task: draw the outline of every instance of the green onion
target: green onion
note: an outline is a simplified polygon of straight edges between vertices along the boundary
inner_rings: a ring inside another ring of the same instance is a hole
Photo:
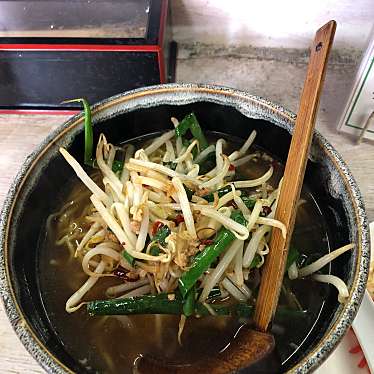
[[[222,295],[221,292],[220,288],[216,286],[215,286],[210,292],[207,298],[209,300],[218,298]]]
[[[194,314],[195,302],[196,293],[195,286],[194,286],[188,291],[183,304],[183,314],[187,317],[188,317]]]
[[[172,162],[168,162],[164,163],[164,166],[166,166],[172,170],[175,170],[177,165],[177,163],[175,163],[171,161]]]
[[[187,301],[183,301],[177,293],[163,293],[155,295],[147,295],[136,297],[118,299],[90,301],[87,305],[87,311],[91,316],[100,315],[126,315],[149,314],[159,314],[180,315],[186,312],[185,308]],[[209,304],[213,311],[219,316],[232,316],[248,318],[252,315],[254,307],[245,303],[241,303],[230,305],[215,304]],[[198,302],[188,306],[188,316],[194,315],[202,317],[211,315],[209,311],[203,304]]]
[[[182,314],[183,306],[182,300],[177,298],[175,293],[169,294],[164,293],[156,295],[146,295],[137,297],[107,300],[98,300],[87,303],[87,310],[90,315],[121,315],[144,314]]]
[[[285,271],[287,271],[294,261],[297,261],[300,256],[299,252],[295,249],[294,248],[290,248],[288,254]],[[249,269],[255,268],[256,267],[260,264],[261,260],[261,256],[260,255],[256,253],[249,267]]]
[[[242,196],[240,196],[242,200],[248,209],[253,209],[254,205],[255,207],[256,199],[246,196],[242,194]]]
[[[253,306],[246,303],[241,302],[236,304],[230,305],[225,305],[214,303],[209,305],[217,316],[231,316],[239,318],[250,318],[254,310]],[[197,303],[195,309],[195,314],[198,316],[203,317],[211,315],[208,309],[201,303]]]
[[[276,322],[282,322],[289,321],[291,318],[292,320],[299,319],[305,319],[308,317],[307,310],[300,310],[292,309],[284,307],[278,307],[276,311],[275,318]]]
[[[158,256],[160,253],[160,251],[159,247],[155,246],[152,246],[150,249],[150,254],[153,256]]]
[[[242,192],[241,198],[246,206],[250,209],[254,209],[253,208],[257,200],[248,196],[247,196]],[[230,185],[227,185],[215,191],[218,195],[219,199],[220,198],[233,190]],[[214,192],[210,192],[212,193],[207,194],[201,197],[203,198],[209,202],[213,202],[214,200]]]
[[[216,191],[215,191],[218,195],[219,199],[220,198],[228,193],[232,191],[232,189],[230,185],[228,185],[221,188]],[[204,195],[201,197],[209,202],[213,202],[214,200],[214,192],[212,192],[206,195]]]
[[[167,225],[162,225],[164,226],[159,227],[152,239],[153,242],[158,242],[161,246],[165,247],[166,245],[166,241],[165,243],[166,238],[170,235],[171,231]],[[150,249],[150,254],[154,256],[158,256],[160,254],[160,250],[157,244],[155,243]]]
[[[187,148],[190,144],[190,141],[184,138],[182,138],[182,143],[183,147]]]
[[[112,166],[112,171],[115,173],[122,171],[124,166],[124,162],[123,161],[115,160],[114,159]]]
[[[118,299],[90,301],[87,305],[87,310],[90,316],[101,315],[127,315],[150,314],[158,314],[181,315],[185,304],[178,294],[174,293],[163,293],[155,295],[147,295],[136,297]],[[241,302],[239,303],[230,305],[214,303],[209,305],[217,316],[231,316],[239,318],[251,318],[254,310],[254,306]],[[275,321],[286,321],[291,318],[297,320],[305,320],[307,317],[307,311],[298,311],[283,307],[278,307],[275,316]],[[208,309],[201,302],[196,302],[191,314],[202,317],[211,315]]]
[[[165,239],[171,234],[171,230],[170,229],[167,225],[162,225],[164,226],[159,227],[157,231],[154,236],[153,235],[152,241],[156,241],[159,242],[164,248],[166,245]]]
[[[191,201],[192,197],[194,193],[192,190],[187,187],[188,186],[183,185],[184,188],[187,195],[188,200]]]
[[[300,254],[298,250],[296,248],[292,247],[290,247],[288,253],[286,264],[285,271],[288,271],[289,267],[296,261],[300,258]]]
[[[190,141],[182,137],[182,144],[186,149],[190,145],[192,141]],[[196,158],[196,157],[198,153],[198,149],[196,146],[192,148],[191,153],[193,157],[193,159]]]
[[[217,285],[213,287],[209,294],[207,298],[207,300],[212,301],[219,298],[222,294],[220,289]],[[200,288],[196,291],[197,297],[195,298],[199,298],[203,290],[204,289]]]
[[[194,138],[198,140],[199,144],[200,150],[203,150],[208,147],[208,143],[202,130],[194,113],[193,113],[186,115],[176,128],[175,131],[177,137],[183,137],[189,129]]]
[[[260,255],[256,253],[255,256],[252,261],[249,267],[249,269],[251,269],[257,267],[257,265],[259,265],[261,261],[261,257]]]
[[[187,293],[194,285],[200,277],[210,266],[214,261],[235,239],[235,235],[229,230],[223,227],[219,231],[213,244],[206,246],[200,253],[195,256],[191,265],[187,271],[183,274],[179,280],[179,289],[183,297],[186,297]],[[235,211],[231,213],[231,218],[240,224],[245,225],[246,221],[240,211]]]
[[[135,258],[129,254],[126,250],[123,250],[122,253],[123,258],[132,266],[133,266],[135,262]]]
[[[85,123],[84,127],[85,131],[85,146],[84,159],[84,163],[89,166],[93,166],[93,128],[91,114],[91,110],[89,104],[86,99],[82,98],[76,98],[78,99],[67,100],[62,102],[62,104],[78,102],[83,104],[85,119],[84,117]]]
[[[199,174],[202,175],[206,174],[216,166],[216,156],[215,151],[211,152],[204,158],[204,159],[199,162],[198,161],[199,167]]]

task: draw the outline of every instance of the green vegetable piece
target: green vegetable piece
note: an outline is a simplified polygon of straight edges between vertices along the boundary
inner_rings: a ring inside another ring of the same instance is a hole
[[[158,256],[160,254],[160,250],[159,247],[155,246],[152,246],[150,250],[150,254],[153,256]]]
[[[171,170],[175,170],[177,165],[177,163],[175,163],[171,161],[172,162],[168,162],[164,163],[164,166],[166,166],[170,168]]]
[[[240,210],[236,210],[232,211],[230,218],[234,220],[236,222],[244,226],[248,223],[247,222],[242,213]]]
[[[182,143],[183,147],[187,147],[186,148],[190,145],[191,142],[188,140],[184,138],[182,138]]]
[[[183,314],[187,317],[188,317],[194,314],[194,310],[196,293],[195,286],[194,286],[188,291],[183,304]]]
[[[211,264],[235,239],[235,235],[230,231],[224,228],[221,228],[217,235],[216,239],[214,240],[213,244],[206,246],[203,251],[196,255],[188,271],[183,274],[179,280],[179,289],[183,297],[186,297],[187,293],[193,286],[202,274],[208,269]],[[240,211],[235,211],[231,213],[231,218],[240,224],[245,225],[246,221]]]
[[[114,160],[112,166],[112,171],[115,173],[122,171],[124,166],[124,162],[122,161]]]
[[[220,198],[228,193],[232,191],[232,189],[230,185],[228,185],[226,186],[221,188],[216,191],[218,195],[219,199]],[[203,198],[209,202],[213,202],[214,200],[214,194],[213,192],[203,196],[201,197]]]
[[[182,145],[187,148],[191,143],[193,141],[190,141],[182,137]],[[192,148],[191,152],[194,160],[195,157],[196,159],[196,157],[198,153],[198,149],[196,146]]]
[[[164,225],[164,226],[159,227],[152,240],[152,241],[157,242],[162,246],[165,247],[166,245],[166,241],[165,243],[166,238],[170,235],[171,232],[168,226]],[[151,255],[157,256],[160,254],[160,250],[157,244],[156,244],[151,247],[150,252]]]
[[[90,316],[103,315],[126,315],[149,314],[159,314],[180,315],[187,312],[189,316],[194,314],[201,317],[210,315],[209,310],[202,304],[198,302],[192,304],[188,304],[188,310],[186,310],[187,300],[183,301],[178,293],[163,293],[155,295],[147,295],[136,297],[118,299],[90,301],[87,305],[87,310]],[[255,307],[246,303],[239,303],[231,305],[210,304],[211,307],[218,316],[232,316],[239,317],[250,318]]]
[[[219,287],[214,287],[209,294],[207,298],[208,300],[215,299],[221,296],[221,291]]]
[[[284,307],[278,307],[275,314],[275,321],[280,322],[298,319],[299,320],[304,320],[308,318],[308,315],[307,310],[297,310]]]
[[[87,310],[90,316],[103,315],[127,315],[150,314],[158,314],[181,315],[184,311],[184,307],[186,304],[177,293],[162,293],[157,295],[146,295],[137,297],[118,299],[90,301],[87,305]],[[231,316],[239,318],[245,318],[250,319],[254,311],[254,306],[241,302],[240,303],[229,305],[213,303],[209,305],[218,316]],[[278,307],[275,316],[275,321],[281,322],[289,320],[290,318],[302,321],[308,318],[307,311],[304,310],[300,311],[282,307]],[[196,302],[192,310],[195,315],[202,317],[209,316],[210,312],[202,303]]]
[[[249,269],[251,269],[257,267],[257,265],[259,265],[261,261],[261,256],[259,254],[255,254],[255,256],[252,261],[249,267]]]
[[[198,161],[199,167],[199,174],[202,175],[207,173],[211,170],[216,166],[216,158],[215,151],[214,151],[212,152],[211,152],[203,159],[199,162]]]
[[[290,248],[288,254],[286,266],[286,271],[288,271],[288,269],[295,260],[296,262],[300,255],[298,251],[296,249],[292,248]],[[256,254],[251,263],[249,267],[249,269],[255,268],[256,267],[260,264],[261,260],[261,256],[258,254]]]
[[[188,200],[191,201],[192,197],[194,193],[192,190],[187,187],[188,186],[183,185],[184,188],[187,195]]]
[[[175,132],[177,137],[183,137],[187,132],[190,129],[192,120],[193,120],[192,117],[193,113],[186,115],[181,122],[180,121],[178,125],[175,129]]]
[[[171,294],[162,293],[164,294],[152,295],[148,295],[137,297],[119,299],[105,300],[100,300],[92,301],[87,304],[87,311],[91,316],[98,315],[122,315],[145,314],[173,314],[180,315],[183,311],[183,307],[182,300],[173,293]]]
[[[253,209],[254,206],[256,202],[256,199],[243,195],[242,194],[241,198],[246,206],[247,206],[248,209]]]
[[[235,311],[236,315],[241,318],[251,318],[252,315],[254,311],[254,306],[250,305],[247,303],[238,303],[237,305],[236,303]]]
[[[166,246],[166,242],[165,241],[167,237],[171,234],[171,231],[167,225],[162,225],[157,231],[151,240],[159,242],[163,247]]]
[[[183,137],[189,129],[194,138],[198,140],[199,144],[200,150],[203,150],[208,147],[208,143],[202,130],[194,113],[193,113],[186,115],[176,128],[175,131],[177,137]]]
[[[126,250],[123,250],[122,253],[123,258],[132,266],[133,266],[135,262],[135,258],[129,254]]]
[[[204,164],[208,162],[209,160],[209,167],[212,168],[213,168],[213,164],[215,167],[216,161],[216,153],[217,152],[213,151],[209,153],[205,156],[205,157],[198,162],[198,163],[200,166],[200,168],[204,166]]]
[[[198,122],[197,119],[193,113],[192,115],[191,115],[194,120],[191,125],[191,132],[195,139],[197,139],[199,143],[200,150],[203,150],[207,148],[208,147],[208,143],[202,130],[201,127]]]
[[[89,104],[86,99],[82,98],[76,98],[78,99],[67,100],[62,102],[62,104],[78,102],[83,104],[84,111],[85,117],[85,123],[84,127],[85,131],[85,146],[84,159],[84,163],[89,166],[93,166],[93,128],[91,114],[91,110]]]
[[[289,247],[289,249],[286,264],[285,271],[288,271],[289,267],[293,264],[293,262],[297,261],[300,257],[301,256],[299,252],[296,248],[292,247]]]
[[[206,246],[200,254],[196,256],[191,266],[187,272],[183,274],[179,281],[179,288],[182,295],[185,296],[190,288],[194,285],[199,277],[208,269],[210,264],[222,253],[235,238],[235,236],[230,231],[225,229],[221,229],[216,239],[213,244]]]
[[[213,303],[215,304],[209,304],[217,316],[232,316],[240,318],[249,318],[253,315],[254,307],[246,303],[240,303],[232,305],[222,305]],[[195,314],[202,317],[211,315],[208,309],[201,303],[197,303],[195,309]]]
[[[250,197],[245,195],[242,192],[241,198],[246,206],[250,209],[254,209],[253,208],[256,202],[256,199]],[[217,193],[219,198],[232,191],[232,189],[230,185],[228,185],[223,187],[216,191]],[[209,202],[213,202],[214,200],[214,193],[210,193],[201,197],[203,198]]]

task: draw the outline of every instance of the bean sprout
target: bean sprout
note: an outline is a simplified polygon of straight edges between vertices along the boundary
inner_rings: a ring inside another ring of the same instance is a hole
[[[346,285],[339,277],[332,275],[313,274],[312,278],[317,281],[325,283],[329,283],[335,286],[338,291],[338,301],[341,303],[345,303],[349,295],[349,293],[348,289]]]
[[[347,245],[346,245],[335,250],[322,257],[309,265],[306,266],[298,270],[298,277],[300,278],[305,277],[318,271],[330,262],[332,261],[339,256],[349,250],[353,249],[356,246],[352,243]]]

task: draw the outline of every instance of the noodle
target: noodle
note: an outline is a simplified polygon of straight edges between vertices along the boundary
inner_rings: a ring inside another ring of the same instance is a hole
[[[243,285],[244,284],[243,267],[243,252],[244,242],[241,242],[238,250],[235,256],[234,270],[235,278],[235,282],[239,287]]]
[[[114,210],[117,214],[119,220],[126,235],[128,240],[132,246],[133,247],[135,247],[137,240],[137,239],[136,235],[132,232],[130,220],[129,216],[128,211],[124,204],[116,203],[111,206],[112,211]]]
[[[126,149],[124,161],[126,164],[132,156],[133,158],[134,152],[134,146],[132,146],[131,144],[127,146]],[[129,170],[123,167],[120,179],[123,185],[124,184],[128,181],[129,177]]]
[[[247,228],[250,232],[252,230],[256,222],[258,221],[260,213],[261,213],[262,209],[262,202],[259,200],[257,200],[250,216],[248,219]]]
[[[251,154],[243,157],[234,161],[231,162],[231,166],[232,165],[236,168],[247,163],[251,160],[256,158],[260,155],[256,153],[255,154]]]

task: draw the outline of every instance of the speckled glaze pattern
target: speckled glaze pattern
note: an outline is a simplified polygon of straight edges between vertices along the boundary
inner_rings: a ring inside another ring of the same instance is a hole
[[[356,314],[365,290],[368,273],[370,254],[368,228],[364,206],[359,190],[353,177],[341,157],[322,135],[316,131],[311,148],[311,159],[322,159],[329,164],[329,191],[335,197],[349,202],[346,206],[350,227],[356,227],[356,230],[351,230],[351,240],[356,243],[358,249],[353,256],[352,269],[348,283],[350,294],[348,302],[339,307],[332,322],[318,345],[306,354],[305,358],[290,370],[289,373],[306,373],[314,370],[325,360],[339,342],[351,324]],[[7,256],[8,236],[11,226],[17,224],[17,218],[22,212],[23,203],[18,196],[20,189],[26,189],[22,196],[27,196],[27,192],[36,183],[44,168],[60,146],[68,146],[77,134],[83,131],[83,113],[75,116],[49,135],[25,161],[10,189],[2,210],[0,225],[0,292],[7,314],[16,333],[26,348],[48,373],[70,373],[72,372],[46,350],[24,318],[17,303],[8,270],[8,260]],[[164,104],[181,105],[202,101],[212,102],[233,107],[247,117],[267,120],[291,133],[296,116],[284,108],[264,99],[233,89],[218,86],[187,84],[172,84],[149,87],[135,90],[109,98],[93,106],[92,110],[94,123],[109,119],[123,113],[142,108],[152,107]]]

